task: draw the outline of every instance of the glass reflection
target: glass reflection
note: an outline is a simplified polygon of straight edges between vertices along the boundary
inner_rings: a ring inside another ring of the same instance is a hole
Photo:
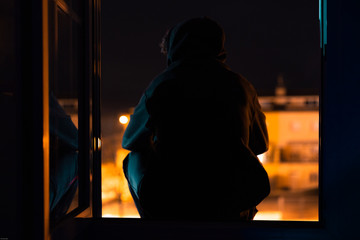
[[[57,221],[67,213],[77,207],[77,201],[75,197],[78,189],[78,140],[77,117],[77,113],[76,104],[69,104],[77,102],[76,100],[68,101],[63,100],[61,101],[57,100],[54,94],[50,94],[50,213],[52,221]]]
[[[80,1],[63,2],[55,1],[51,1],[50,6],[50,12],[53,23],[50,33],[51,35],[50,70],[50,209],[51,224],[53,225],[60,220],[68,213],[75,209],[79,206],[78,196],[79,188],[79,138],[78,134],[79,124],[79,87],[84,78],[84,70],[83,29],[83,25],[81,21],[82,11],[74,11],[74,9]]]

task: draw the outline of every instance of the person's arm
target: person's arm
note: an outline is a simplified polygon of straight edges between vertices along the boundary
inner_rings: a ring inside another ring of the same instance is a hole
[[[149,119],[149,114],[146,108],[146,94],[144,94],[140,100],[138,105],[136,107],[133,114],[131,115],[129,124],[125,132],[123,137],[122,144],[123,148],[134,151],[140,150],[148,147],[150,138],[152,133],[146,126]]]

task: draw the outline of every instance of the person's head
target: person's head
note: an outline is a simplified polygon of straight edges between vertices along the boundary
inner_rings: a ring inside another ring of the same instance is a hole
[[[224,47],[225,35],[221,26],[213,20],[207,17],[203,17],[199,18],[194,18],[180,23],[169,30],[166,33],[161,44],[161,51],[167,56],[169,64],[177,60],[185,58],[199,58],[209,57],[216,58],[221,61],[225,61],[226,53]]]

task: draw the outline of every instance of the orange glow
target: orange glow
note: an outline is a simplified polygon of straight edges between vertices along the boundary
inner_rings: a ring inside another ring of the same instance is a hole
[[[119,117],[119,122],[124,125],[128,123],[129,119],[127,116],[123,115]]]
[[[101,150],[102,144],[102,142],[100,138],[97,138],[97,149],[100,150]]]
[[[261,163],[263,163],[264,159],[264,154],[259,154],[261,155],[257,155],[257,156]]]
[[[93,145],[95,150],[101,150],[102,146],[102,142],[100,138],[93,138]]]
[[[50,176],[50,148],[49,113],[49,50],[49,34],[48,27],[49,29],[48,8],[48,0],[42,0],[42,34],[43,66],[42,65],[43,73],[43,80],[42,78],[43,86],[43,186],[44,216],[43,214],[44,222],[44,239],[50,239],[50,190],[50,182],[49,184]]]
[[[120,148],[116,152],[115,158],[113,162],[102,163],[102,187],[103,217],[115,217],[136,218],[140,217],[131,196],[122,168],[124,159],[130,151]]]
[[[318,111],[271,111],[265,113],[267,120],[266,122],[269,129],[270,142],[269,151],[258,156],[269,176],[272,191],[270,195],[261,203],[257,207],[259,211],[253,220],[282,221],[318,221],[318,175],[319,171],[318,166],[318,124],[319,118]],[[122,171],[123,161],[129,151],[121,148],[121,139],[114,146],[111,151],[117,153],[111,155],[102,166],[102,181],[103,217],[113,217],[140,218],[128,188],[127,182]],[[122,115],[119,119],[124,116],[128,120],[130,115]],[[118,139],[122,138],[123,132],[119,134]]]
[[[282,213],[279,211],[266,211],[262,212],[258,212],[255,217],[254,220],[281,220],[282,218]]]

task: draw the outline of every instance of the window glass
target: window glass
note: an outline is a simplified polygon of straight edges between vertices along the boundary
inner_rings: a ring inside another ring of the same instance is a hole
[[[60,4],[55,1],[50,7],[52,15],[51,30],[51,51],[50,98],[50,211],[51,223],[54,224],[60,220],[68,213],[75,209],[79,206],[79,130],[79,91],[84,78],[83,37],[82,27],[78,15],[72,13],[71,9],[68,5]]]

